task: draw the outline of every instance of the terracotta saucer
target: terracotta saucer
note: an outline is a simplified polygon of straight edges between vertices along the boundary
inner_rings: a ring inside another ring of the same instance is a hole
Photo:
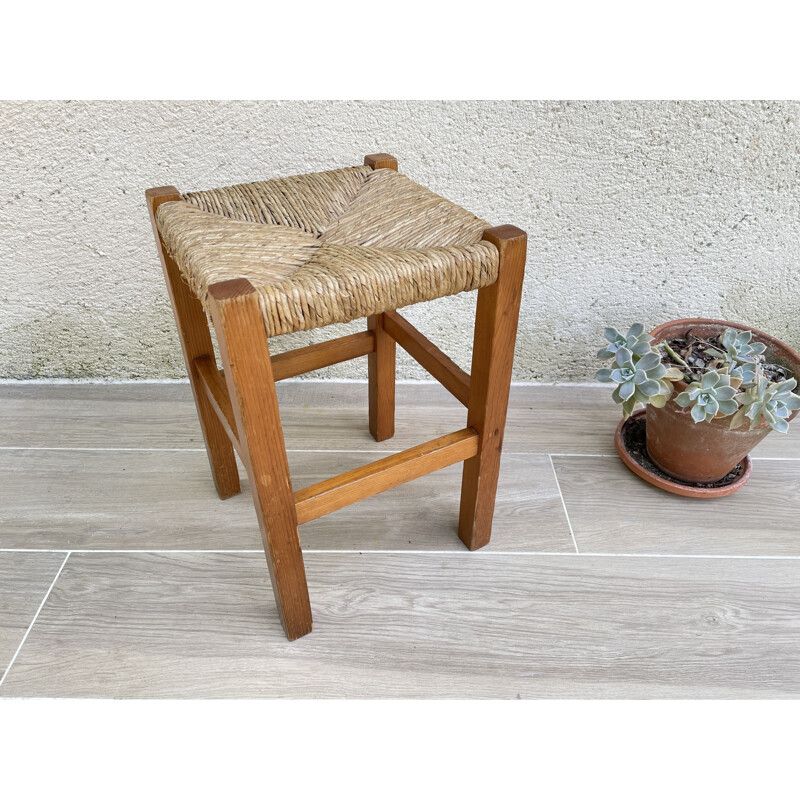
[[[640,425],[642,434],[645,429],[645,411],[640,409],[627,420],[622,420],[617,428],[615,436],[615,446],[618,454],[624,464],[633,472],[647,482],[668,492],[683,496],[699,498],[714,498],[729,495],[741,489],[747,482],[751,474],[752,464],[749,454],[731,474],[714,486],[707,486],[685,483],[667,476],[652,463],[643,448],[644,453],[635,458],[626,446],[626,440]]]

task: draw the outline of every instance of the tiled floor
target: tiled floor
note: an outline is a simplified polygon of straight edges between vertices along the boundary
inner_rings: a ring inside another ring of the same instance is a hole
[[[0,385],[0,695],[67,697],[800,697],[800,431],[768,437],[757,451],[751,483],[735,496],[703,502],[667,495],[630,475],[612,452],[618,411],[602,387],[514,387],[492,543],[479,553],[467,553],[456,536],[460,468],[456,465],[301,527],[315,624],[314,633],[292,644],[285,640],[275,610],[249,492],[221,503],[213,489],[187,385]],[[290,382],[278,386],[295,488],[463,426],[462,408],[436,385],[399,385],[396,437],[378,445],[367,434],[365,384]]]

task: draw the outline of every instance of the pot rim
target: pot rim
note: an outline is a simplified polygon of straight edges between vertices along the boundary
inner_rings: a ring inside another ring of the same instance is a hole
[[[666,330],[677,325],[688,327],[699,326],[716,326],[722,328],[731,328],[746,331],[752,331],[755,339],[774,346],[784,351],[787,360],[794,362],[794,376],[800,386],[800,353],[778,338],[756,328],[739,323],[710,318],[682,318],[662,323],[650,331],[654,343],[659,343],[666,338]],[[688,384],[684,381],[675,381],[673,385],[677,393],[686,390]],[[707,424],[721,423],[730,417],[718,417]],[[763,426],[768,426],[767,420],[763,420],[752,430],[758,430]],[[790,422],[797,416],[800,410],[796,410],[787,418]],[[688,409],[681,408],[679,412],[688,413]],[[674,404],[674,395],[669,402]]]
[[[703,325],[752,331],[756,339],[778,346],[786,352],[790,360],[795,361],[798,370],[800,370],[800,354],[780,339],[756,328],[745,324],[710,318],[681,318],[663,323],[650,330],[650,334],[656,343],[662,341],[666,337],[662,335],[667,328],[677,325],[684,325],[688,327]]]

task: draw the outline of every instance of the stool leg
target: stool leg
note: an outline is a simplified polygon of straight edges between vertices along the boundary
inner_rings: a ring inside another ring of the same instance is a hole
[[[375,441],[382,441],[391,438],[394,434],[395,412],[395,380],[396,346],[395,340],[384,330],[384,314],[368,316],[368,329],[375,333],[375,351],[368,354],[369,430]]]
[[[276,602],[287,638],[294,641],[312,630],[312,617],[298,527],[297,517],[263,317],[257,293],[247,279],[235,279],[211,285],[209,292],[211,313],[216,332],[239,437],[239,452],[248,474]]]
[[[233,447],[202,387],[194,363],[195,358],[207,356],[214,360],[214,351],[206,316],[201,303],[183,281],[178,266],[165,250],[155,220],[155,211],[161,203],[182,199],[175,187],[162,187],[147,190],[146,197],[158,251],[165,276],[181,344],[214,482],[220,498],[225,499],[241,492],[238,470]]]
[[[385,332],[383,325],[383,314],[368,316],[368,330],[374,331],[376,348],[368,357],[369,407],[369,430],[375,441],[382,441],[391,438],[394,434],[395,400],[395,380],[396,346],[394,339]],[[399,170],[397,159],[387,153],[365,155],[364,164],[375,169]]]
[[[512,226],[502,226],[484,231],[484,238],[497,246],[500,254],[499,276],[495,283],[479,290],[475,326],[470,394],[467,424],[479,433],[478,455],[464,461],[459,526],[459,537],[471,551],[485,546],[490,539],[511,376],[523,280],[526,248],[526,233]]]

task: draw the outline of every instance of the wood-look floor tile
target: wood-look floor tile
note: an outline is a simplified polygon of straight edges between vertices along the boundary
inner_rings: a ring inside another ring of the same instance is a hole
[[[0,409],[5,423],[0,430],[0,446],[30,447],[171,448],[203,448],[203,441],[188,384],[124,384],[102,385],[88,384],[42,385],[0,385]]]
[[[0,385],[0,408],[6,423],[0,431],[0,446],[39,447],[164,448],[204,448],[189,386],[182,384],[126,385]],[[368,432],[367,384],[354,383],[297,382],[277,384],[281,415],[287,447],[294,449],[331,449],[393,451],[464,427],[466,411],[438,385],[422,385],[421,393],[412,385],[399,385],[398,390],[397,433],[393,439],[377,444]],[[425,405],[422,418],[420,405]]]
[[[800,461],[755,461],[749,483],[734,495],[710,500],[686,498],[667,493],[644,482],[628,470],[617,458],[554,457],[554,465],[580,552],[681,554],[800,556]]]
[[[0,385],[0,407],[8,424],[0,431],[0,446],[55,447],[203,448],[203,442],[188,384],[136,384],[128,385]],[[288,448],[393,451],[464,427],[465,409],[438,384],[401,384],[397,385],[396,432],[392,439],[377,444],[367,429],[367,387],[364,383],[279,382],[278,393],[285,438]],[[617,408],[603,401],[605,388],[537,387],[512,387],[505,441],[507,452],[613,452],[613,432],[618,420]]]
[[[0,385],[0,409],[5,423],[0,431],[0,446],[63,447],[200,448],[204,447],[188,385],[133,384],[129,385]],[[400,384],[397,388],[396,436],[387,442],[376,443],[367,432],[367,384],[297,381],[277,384],[285,436],[288,448],[393,451],[464,427],[465,411],[443,388],[435,384]],[[614,432],[620,417],[619,408],[611,402],[608,387],[536,386],[514,386],[511,391],[505,446],[507,452],[612,454]],[[772,434],[753,452],[756,457],[800,458],[800,425],[795,424],[787,435]]]
[[[274,606],[263,558],[254,554],[92,554],[72,555],[0,692],[7,696],[91,697],[675,697],[694,698],[797,697],[800,693],[800,562],[773,560],[671,559],[471,554],[313,554],[306,558],[315,628],[311,634],[293,643],[285,641]]]
[[[18,647],[40,604],[64,560],[64,554],[52,553],[0,552],[0,676],[1,678]]]
[[[221,502],[215,493],[205,453],[186,451],[64,451],[23,449],[0,451],[0,548],[123,549],[261,549],[254,507],[245,479],[242,494]],[[461,466],[457,464],[346,508],[300,527],[302,542],[306,549],[386,549],[463,550],[456,532],[458,518]],[[496,509],[492,549],[567,552],[574,548],[552,469],[546,455],[511,455],[503,457]],[[379,457],[367,453],[293,452],[288,456],[296,490]]]

